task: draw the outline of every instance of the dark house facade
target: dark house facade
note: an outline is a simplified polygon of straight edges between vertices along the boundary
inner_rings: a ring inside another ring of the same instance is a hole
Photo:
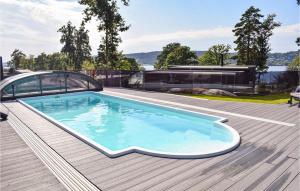
[[[227,90],[233,92],[246,92],[253,91],[255,83],[256,77],[256,71],[255,66],[171,66],[168,70],[156,71],[148,71],[144,72],[143,85],[145,89],[154,90],[167,90],[171,88],[199,88],[216,89],[220,89]]]

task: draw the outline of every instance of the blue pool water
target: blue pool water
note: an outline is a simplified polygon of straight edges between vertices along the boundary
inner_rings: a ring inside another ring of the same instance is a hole
[[[76,135],[78,135],[92,144],[108,155],[115,156],[135,151],[143,151],[154,155],[165,154],[170,157],[175,156],[179,157],[182,156],[207,156],[229,150],[237,146],[239,139],[239,135],[234,130],[220,122],[215,122],[222,119],[218,117],[206,115],[159,106],[111,96],[100,93],[88,92],[77,93],[29,98],[23,99],[20,101],[33,108],[49,119],[57,123]]]

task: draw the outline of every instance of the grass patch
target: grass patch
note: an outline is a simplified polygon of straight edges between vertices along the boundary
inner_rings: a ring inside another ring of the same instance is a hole
[[[233,97],[227,96],[209,95],[202,95],[184,94],[180,94],[183,95],[190,96],[196,98],[202,98],[210,100],[220,100],[224,101],[241,102],[264,103],[262,104],[282,104],[287,103],[290,97],[291,96],[287,93],[276,93],[278,94],[262,95],[244,96]]]

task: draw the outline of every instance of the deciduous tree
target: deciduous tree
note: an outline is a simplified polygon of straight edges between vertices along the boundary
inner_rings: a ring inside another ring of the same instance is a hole
[[[186,46],[181,46],[181,44],[179,43],[171,43],[162,48],[164,49],[163,50],[157,58],[157,62],[155,63],[154,67],[159,70],[160,69],[166,69],[171,65],[194,65],[198,64],[197,57],[196,53],[190,50],[190,48]]]
[[[35,65],[35,70],[47,70],[48,68],[49,61],[48,63],[48,57],[44,52],[40,54],[40,56],[39,54],[35,60],[36,66]]]
[[[166,60],[169,54],[175,50],[177,48],[181,46],[181,44],[179,43],[169,43],[171,44],[167,44],[165,47],[164,46],[162,51],[157,57],[157,61],[154,66],[155,68],[159,70],[160,69],[165,69],[167,68],[166,64]]]
[[[288,66],[288,70],[293,71],[300,71],[300,56],[297,56]]]
[[[119,34],[121,32],[123,32],[129,29],[129,27],[125,22],[124,18],[121,15],[118,10],[119,8],[117,4],[117,0],[80,0],[79,3],[85,6],[84,13],[85,16],[84,21],[87,22],[94,18],[98,21],[98,32],[103,32],[106,34],[102,38],[98,51],[98,61],[102,67],[106,69],[115,67],[117,63],[118,59],[118,46],[121,41]],[[121,0],[123,5],[128,6],[129,0]]]
[[[167,66],[174,65],[196,65],[198,64],[197,57],[196,53],[193,51],[191,51],[190,47],[184,46],[180,46],[170,53],[168,55],[166,60],[166,64]]]
[[[222,44],[217,44],[219,45],[215,45],[209,48],[209,50],[202,55],[199,59],[200,64],[205,65],[221,65],[222,63],[227,64],[226,61],[227,60],[229,59],[229,52],[231,48],[231,46],[227,44],[228,45]]]
[[[141,65],[137,63],[136,59],[132,58],[125,57],[124,55],[120,54],[120,56],[116,70],[120,70],[133,71],[139,71],[141,69]]]
[[[22,60],[24,60],[26,56],[23,52],[18,49],[16,49],[12,52],[11,57],[11,61],[10,63],[16,68],[14,69],[19,69],[19,68],[21,65]]]

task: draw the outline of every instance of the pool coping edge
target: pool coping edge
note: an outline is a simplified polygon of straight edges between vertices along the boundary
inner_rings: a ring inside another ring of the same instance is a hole
[[[233,136],[234,144],[228,148],[224,150],[218,151],[213,153],[193,154],[181,154],[179,153],[175,154],[146,149],[136,146],[129,147],[125,149],[114,151],[111,150],[80,134],[61,123],[49,116],[39,111],[23,101],[24,100],[17,99],[18,102],[37,114],[46,120],[79,139],[110,158],[114,158],[118,157],[132,153],[136,153],[143,154],[156,157],[168,158],[177,159],[196,159],[207,158],[220,155],[225,154],[234,150],[239,146],[241,142],[241,138],[239,134],[235,129],[224,123],[228,121],[228,119],[223,117],[203,113],[189,110],[181,108],[164,105],[128,98],[112,95],[107,94],[103,92],[97,92],[85,91],[95,94],[104,95],[137,102],[158,106],[163,108],[167,108],[172,109],[178,111],[182,111],[190,113],[218,118],[220,120],[216,120],[215,123],[230,131]],[[70,94],[77,94],[75,93],[67,93]]]

